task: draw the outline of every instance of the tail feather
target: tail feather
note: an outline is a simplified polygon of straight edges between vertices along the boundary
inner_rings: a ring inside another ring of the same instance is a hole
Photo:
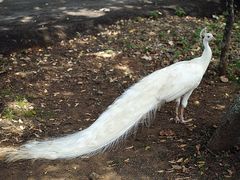
[[[21,146],[15,151],[8,152],[7,157],[7,161],[16,161],[22,159],[53,159],[81,157],[86,156],[90,156],[108,149],[123,139],[126,138],[130,131],[137,127],[139,123],[143,121],[149,126],[149,120],[154,118],[159,105],[161,105],[164,101],[164,97],[159,97],[162,84],[151,83],[156,81],[156,77],[153,72],[150,77],[148,76],[130,88],[121,96],[115,100],[113,104],[109,106],[91,126],[86,129],[76,133],[62,137],[48,140],[46,141],[31,141]]]

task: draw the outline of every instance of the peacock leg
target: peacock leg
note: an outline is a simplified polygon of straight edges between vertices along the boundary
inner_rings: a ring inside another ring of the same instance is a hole
[[[184,120],[184,108],[185,107],[181,106],[180,111],[180,121],[181,123],[185,123],[188,122]]]
[[[184,118],[184,107],[185,109],[188,103],[188,100],[191,95],[193,91],[192,89],[191,91],[187,92],[183,97],[181,101],[180,116],[180,121],[181,123],[185,123],[189,121],[185,121]]]
[[[181,100],[181,98],[179,98],[175,101],[177,102],[176,105],[176,110],[175,111],[176,115],[175,119],[175,123],[180,123],[181,121],[179,117],[179,108]]]

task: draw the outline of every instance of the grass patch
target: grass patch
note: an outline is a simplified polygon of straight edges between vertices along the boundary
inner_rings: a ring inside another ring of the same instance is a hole
[[[158,11],[150,11],[148,14],[150,18],[156,19],[160,17],[161,13]]]
[[[6,107],[3,111],[2,116],[3,118],[11,120],[11,119],[22,118],[34,117],[36,114],[36,112],[34,108],[32,103],[28,102],[24,97],[24,99],[19,97],[15,101],[8,103]]]
[[[1,114],[1,117],[5,119],[10,120],[26,119],[36,117],[34,118],[46,119],[51,118],[55,116],[55,113],[50,111],[46,111],[39,108],[34,107],[34,104],[30,101],[28,100],[34,97],[34,96],[25,95],[21,94],[17,94],[9,88],[7,88],[0,91],[0,98],[4,99],[5,103],[5,107]]]
[[[8,119],[10,120],[15,118],[15,116],[13,110],[9,108],[5,108],[3,111],[2,116],[3,118]]]

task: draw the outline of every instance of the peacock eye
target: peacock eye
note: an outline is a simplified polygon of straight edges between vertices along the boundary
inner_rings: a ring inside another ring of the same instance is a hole
[[[210,38],[210,36],[207,36],[207,38]]]

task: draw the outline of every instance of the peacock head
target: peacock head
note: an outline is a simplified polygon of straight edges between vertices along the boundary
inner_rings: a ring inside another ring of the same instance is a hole
[[[215,39],[213,35],[212,34],[207,32],[207,28],[205,26],[205,28],[201,30],[200,34],[200,38],[204,40],[202,41],[207,41],[208,42],[214,39]]]

